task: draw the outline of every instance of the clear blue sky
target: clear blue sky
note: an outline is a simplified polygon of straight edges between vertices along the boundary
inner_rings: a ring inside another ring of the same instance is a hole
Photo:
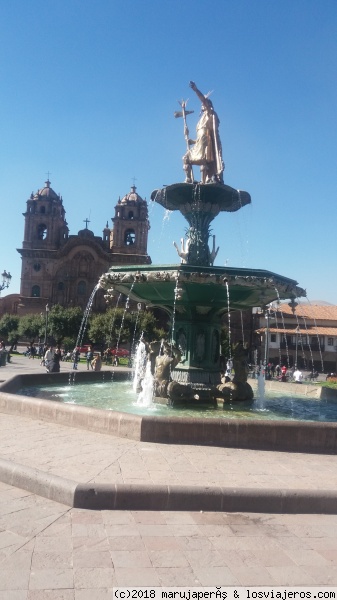
[[[1,212],[0,228],[1,250],[0,270],[9,269],[14,277],[9,292],[20,292],[21,259],[16,249],[22,246],[26,201],[31,192],[43,186],[49,170],[52,188],[62,195],[71,235],[84,227],[83,219],[90,217],[90,227],[97,236],[113,215],[117,199],[129,191],[134,176],[139,194],[149,200],[153,189],[184,180],[181,159],[185,149],[181,120],[172,117],[180,99],[189,98],[188,108],[196,110],[189,120],[192,138],[201,105],[187,83],[192,79],[204,93],[213,89],[212,99],[219,118],[227,185],[250,192],[253,204],[234,214],[222,213],[212,224],[220,250],[215,264],[266,269],[297,280],[311,301],[319,299],[337,304],[336,262],[337,196],[337,1],[329,0],[127,0],[2,0],[0,7],[0,71],[1,81],[0,190]],[[154,264],[179,262],[172,242],[183,237],[187,223],[175,211],[165,220],[163,207],[150,205],[149,253]]]

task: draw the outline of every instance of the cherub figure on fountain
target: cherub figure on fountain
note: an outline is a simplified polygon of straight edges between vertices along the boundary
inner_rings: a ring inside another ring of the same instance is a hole
[[[167,394],[167,387],[171,380],[171,373],[172,371],[180,361],[181,357],[181,352],[174,344],[170,344],[164,341],[161,345],[160,354],[156,357],[155,362],[154,376],[155,394],[157,396],[166,398]]]
[[[225,403],[235,401],[253,400],[253,390],[247,381],[249,369],[248,366],[248,344],[244,344],[241,340],[233,347],[233,363],[234,375],[233,379],[234,380],[219,384],[216,388],[220,391]]]

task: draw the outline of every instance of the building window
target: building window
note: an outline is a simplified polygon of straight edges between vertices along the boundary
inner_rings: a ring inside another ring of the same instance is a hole
[[[46,239],[47,235],[47,228],[45,224],[40,224],[38,227],[38,238],[39,240],[43,240]]]
[[[125,245],[133,245],[135,242],[135,231],[132,229],[128,229],[125,231],[124,240]]]
[[[40,206],[40,212],[41,214],[45,214],[46,211],[45,206]]]
[[[79,277],[86,277],[88,273],[88,262],[86,258],[81,258],[79,262],[79,268],[78,273]]]
[[[31,292],[32,297],[40,297],[40,287],[38,285],[34,285],[32,288],[32,294]]]
[[[41,264],[39,263],[35,263],[33,266],[34,270],[37,272],[41,270]]]
[[[276,341],[276,335],[277,334],[273,333],[270,335],[270,341],[275,343]]]
[[[64,289],[64,284],[63,282],[59,282],[57,287],[58,291],[63,291]]]
[[[134,217],[134,215],[133,211],[129,211],[128,219],[129,218],[131,221]]]
[[[333,346],[334,345],[333,343],[333,339],[332,337],[328,337],[327,345],[329,346]]]
[[[80,281],[77,286],[77,294],[80,296],[84,296],[86,293],[86,282],[84,281]]]

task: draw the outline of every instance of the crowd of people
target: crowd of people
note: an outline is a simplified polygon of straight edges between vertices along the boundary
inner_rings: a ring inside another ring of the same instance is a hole
[[[250,366],[250,373],[253,378],[258,377],[262,373],[268,381],[274,379],[283,382],[291,382],[301,384],[305,379],[311,381],[316,381],[319,375],[319,373],[315,369],[311,370],[304,378],[303,372],[297,367],[289,367],[289,368],[285,365],[280,366],[280,364],[275,365],[270,362],[266,365],[259,365],[254,367]]]
[[[77,370],[80,359],[80,347],[75,347],[73,351],[62,351],[60,347],[45,344],[41,344],[36,347],[34,343],[29,344],[29,345],[24,353],[29,359],[34,359],[36,358],[40,360],[40,365],[45,367],[46,371],[49,373],[53,373],[60,372],[60,365],[61,361],[73,361],[73,370]],[[85,355],[87,370],[100,371],[102,366],[102,357],[101,352],[94,352],[91,346],[89,346]]]
[[[77,370],[80,359],[80,348],[76,346],[72,352],[67,351],[63,351],[58,347],[49,346],[46,344],[40,344],[36,347],[32,342],[27,348],[24,354],[31,359],[37,358],[40,359],[40,364],[45,367],[47,372],[60,372],[60,361],[73,361],[73,370]],[[318,372],[313,369],[304,377],[303,373],[298,367],[289,367],[271,362],[266,365],[247,365],[247,373],[250,377],[255,378],[263,374],[267,380],[274,379],[283,382],[293,382],[298,384],[302,383],[304,379],[311,381],[317,380],[318,376]],[[101,371],[103,360],[106,365],[118,366],[120,362],[116,352],[112,348],[108,347],[104,352],[94,352],[91,346],[88,346],[85,353],[86,366],[87,370]],[[228,361],[221,357],[223,361],[222,370],[224,378],[230,382],[233,369],[233,360],[229,359]],[[325,379],[337,378],[335,373],[329,373]],[[0,352],[5,349],[4,342],[0,342]]]

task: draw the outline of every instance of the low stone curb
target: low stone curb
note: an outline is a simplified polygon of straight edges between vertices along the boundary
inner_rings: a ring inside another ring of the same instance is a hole
[[[60,503],[76,508],[98,510],[191,511],[299,514],[337,514],[337,492],[328,490],[295,490],[240,488],[225,488],[213,486],[194,486],[130,484],[104,484],[80,483],[0,458],[0,481]]]

